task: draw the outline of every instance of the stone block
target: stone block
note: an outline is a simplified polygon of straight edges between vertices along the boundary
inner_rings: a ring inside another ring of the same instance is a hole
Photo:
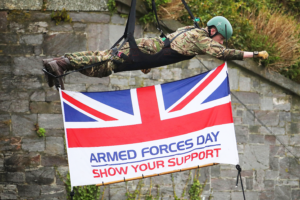
[[[279,175],[280,179],[299,179],[297,178],[300,173],[300,169],[296,159],[292,157],[284,157],[279,159]]]
[[[50,10],[61,10],[64,8],[66,8],[71,11],[108,11],[107,4],[108,3],[104,0],[96,1],[82,1],[66,0],[62,1],[58,0],[51,0],[48,4],[47,9]]]
[[[106,91],[110,91],[112,90],[110,86],[108,86],[101,84],[96,84],[94,85],[89,85],[87,89],[87,92],[93,92]]]
[[[9,25],[8,25],[11,32],[21,33],[25,33],[24,24],[15,22],[10,22]]]
[[[4,53],[2,54],[19,55],[32,55],[34,53],[34,49],[33,46],[21,45],[8,45],[6,46],[0,45],[0,52]]]
[[[126,20],[126,19],[117,14],[113,14],[115,15],[112,15],[111,19],[111,23],[115,24],[119,24],[124,25]]]
[[[293,113],[289,113],[290,115],[289,114],[290,118],[287,117],[287,119],[290,119],[294,122],[299,122],[300,120],[300,113],[296,113],[292,112]],[[284,114],[288,115],[288,113],[284,112]]]
[[[300,144],[300,135],[293,135],[290,137],[289,144],[290,145],[295,146],[299,146]],[[1,124],[0,126],[1,128]]]
[[[265,97],[264,95],[262,99],[261,97],[261,102],[260,106],[261,110],[273,110],[273,98],[271,97]]]
[[[64,185],[64,184],[63,180],[67,180],[66,179],[67,175],[69,172],[69,167],[67,166],[59,166],[58,168],[57,166],[56,173],[56,185]],[[64,179],[62,180],[60,179]]]
[[[46,146],[45,153],[51,154],[55,154],[56,156],[56,154],[63,155],[65,153],[64,148],[64,139],[61,137],[46,137]]]
[[[108,25],[109,33],[109,38],[108,36],[109,42],[108,40],[109,44],[109,48],[110,47],[115,44],[116,40],[117,42],[118,40],[123,34],[125,30],[125,26],[119,25]],[[101,49],[103,48],[101,47],[100,47]],[[106,39],[107,41],[107,38]]]
[[[72,22],[90,23],[109,23],[110,19],[110,15],[102,13],[96,13],[80,12],[76,13],[72,12],[70,14],[71,19],[72,17]]]
[[[220,177],[225,178],[236,178],[237,174],[237,170],[236,169],[232,169],[230,170],[221,170],[220,173]]]
[[[14,33],[1,33],[0,38],[0,44],[17,44],[18,40],[18,35]]]
[[[259,94],[252,92],[232,92],[237,98],[245,104],[258,104],[259,106],[260,102]],[[233,95],[232,100],[232,102],[235,103],[239,103],[239,102]]]
[[[5,115],[0,115],[0,134],[2,137],[5,136],[9,135],[11,127],[11,122],[12,124],[11,117],[11,116],[7,114],[3,114]]]
[[[107,49],[111,47],[109,42],[107,41],[107,37],[108,39],[110,34],[109,29],[109,25],[105,24],[88,24],[87,29],[86,27],[87,37],[87,44],[88,50],[92,51],[103,50]],[[116,39],[115,43],[117,41]]]
[[[266,190],[268,191],[263,191],[259,192],[259,200],[270,200],[275,198],[275,195],[274,190]]]
[[[5,158],[5,170],[9,172],[24,172],[26,168],[30,168],[39,166],[41,161],[41,156],[38,154],[34,153],[31,153],[27,154],[14,154],[11,156]]]
[[[269,147],[264,145],[245,145],[244,156],[243,164],[243,168],[244,170],[257,169],[268,169],[269,167]]]
[[[62,113],[61,109],[61,105],[60,102],[31,102],[29,108],[30,106],[30,109],[31,113],[48,114],[57,114]]]
[[[26,151],[33,152],[43,152],[45,149],[45,145],[44,138],[24,138],[22,141],[22,149]]]
[[[6,32],[7,30],[7,24],[8,26],[7,19],[7,11],[0,11],[0,32]]]
[[[265,172],[265,180],[276,180],[277,179],[279,175],[279,171],[268,170],[266,171]]]
[[[181,78],[182,69],[178,68],[172,68],[174,69],[170,69],[173,74],[174,81],[175,80],[180,80]]]
[[[235,184],[236,180],[234,179],[220,179],[212,178],[211,181],[211,186],[213,189],[213,191],[220,191],[231,190],[235,190]]]
[[[136,24],[135,26],[134,37],[137,38],[143,38],[143,26],[141,25]],[[123,31],[125,31],[125,26],[124,29]]]
[[[220,177],[220,165],[215,165],[210,167],[211,169],[211,176],[214,177]]]
[[[300,190],[298,189],[294,190],[292,190],[291,199],[292,200],[299,200],[300,198]]]
[[[28,27],[28,31],[31,33],[44,33],[44,34],[48,32],[48,23],[46,22],[42,22],[43,21],[39,22],[34,22],[29,24]]]
[[[296,189],[299,185],[299,180],[279,180],[278,182],[277,180],[277,185],[287,185],[294,186]]]
[[[15,191],[4,191],[4,192],[0,194],[0,199],[3,200],[14,200],[18,199],[17,194],[17,192]]]
[[[1,81],[3,90],[4,89],[22,89],[20,90],[29,89],[37,89],[41,87],[41,83],[39,79],[39,77],[35,76],[2,76],[2,80]]]
[[[54,23],[53,23],[53,27],[52,25],[49,29],[49,31],[56,32],[72,32],[73,30],[72,26],[67,22],[65,23],[63,22],[57,25],[54,25]]]
[[[270,164],[269,162],[270,168],[272,170],[278,170],[279,168],[279,158],[274,157],[270,157],[270,161],[269,159]]]
[[[247,126],[237,125],[236,124],[235,129],[237,143],[247,143],[248,141],[249,130]]]
[[[11,60],[12,60],[10,56],[5,56],[1,55],[0,57],[0,73],[3,74],[10,74],[12,70],[11,64]],[[1,54],[1,51],[0,53]]]
[[[274,180],[264,180],[264,188],[267,190],[271,189],[274,190],[275,182]]]
[[[227,192],[214,192],[213,195],[213,200],[230,200],[231,198],[231,194]]]
[[[277,110],[279,110],[290,111],[291,107],[290,100],[287,98],[273,98],[274,109]]]
[[[292,122],[290,123],[288,123],[286,127],[287,133],[290,134],[299,134],[300,132],[300,125],[298,123]]]
[[[242,122],[243,124],[254,125],[255,123],[255,119],[253,115],[254,111],[250,111],[252,112],[251,114],[249,111],[245,111],[243,114],[242,118]]]
[[[0,140],[0,151],[16,151],[21,150],[21,138],[19,137],[11,137],[7,138],[1,137]]]
[[[290,200],[291,198],[291,188],[288,186],[275,186],[275,196],[274,200]]]
[[[245,198],[251,200],[258,200],[258,192],[254,191],[246,191],[245,194]],[[239,200],[243,198],[243,196],[242,192],[232,192],[231,195],[231,200]]]
[[[38,91],[34,91],[30,96],[30,100],[36,102],[43,101],[41,102],[45,101],[46,98],[45,91],[41,90],[36,90]]]
[[[264,135],[254,134],[249,134],[249,143],[253,143],[262,144],[264,143],[265,137]]]
[[[24,172],[8,172],[7,175],[7,180],[8,182],[21,184],[23,183],[24,185],[25,181],[25,176]]]
[[[287,156],[298,157],[299,159],[300,155],[300,147],[287,147],[286,151],[287,155]]]
[[[253,188],[253,178],[252,177],[250,178],[246,178],[246,190],[252,190]]]
[[[268,126],[268,125],[271,126],[277,126],[279,123],[279,114],[278,112],[270,111],[255,111],[255,116],[263,123]],[[257,126],[258,125],[261,125],[259,121],[256,121]]]
[[[125,86],[127,86],[129,82],[130,81],[126,78],[112,77],[110,82],[111,82],[112,85]]]
[[[50,35],[48,34],[44,36],[44,41],[42,46],[44,51],[44,54],[49,55],[59,56],[63,55],[68,52],[74,52],[85,51],[86,49],[86,38],[85,34],[81,33],[73,34],[75,33],[57,33]]]
[[[73,27],[74,31],[78,32],[81,31],[81,32],[85,31],[85,30],[87,26],[87,24],[78,23],[74,23]]]
[[[47,90],[46,93],[46,101],[60,101],[60,99],[59,92],[57,90],[53,89],[51,90]]]
[[[161,69],[161,78],[165,80],[172,80],[174,78],[173,75],[172,71],[169,69]]]
[[[86,84],[65,84],[65,89],[70,91],[81,92],[86,92]]]
[[[280,146],[270,145],[270,157],[275,157],[273,156],[280,157],[284,156],[285,152],[285,148],[282,146]]]
[[[12,131],[15,136],[35,136],[36,134],[35,129],[35,125],[37,122],[37,115],[35,114],[31,114],[29,115],[12,115]]]
[[[42,165],[46,167],[51,167],[55,165],[58,166],[64,166],[68,165],[67,158],[66,156],[55,155],[51,156],[53,155],[49,156],[43,156],[41,162]]]
[[[55,178],[54,172],[54,168],[50,167],[42,167],[44,168],[35,169],[26,171],[25,174],[26,179],[26,183],[36,185],[49,185],[53,183],[54,181],[54,176]]]
[[[234,68],[228,68],[229,81],[230,89],[233,90],[233,91],[238,89],[239,87],[238,82],[239,84],[239,81],[238,70]]]
[[[12,112],[19,113],[28,112],[29,110],[29,101],[25,100],[13,100],[11,101],[6,101],[0,102],[0,110],[7,112]]]
[[[124,194],[127,192],[126,189],[125,183],[118,183],[116,184],[110,185],[110,200],[126,200],[127,198]]]
[[[46,136],[49,137],[63,137],[65,134],[64,130],[60,129],[62,130],[58,129],[47,129],[46,132]]]
[[[39,114],[38,116],[38,120],[39,126],[45,128],[46,130],[49,129],[63,129],[63,119],[61,114]]]
[[[274,145],[276,142],[276,136],[272,135],[265,135],[265,144],[272,145]]]
[[[56,198],[56,199],[60,198],[62,199],[67,197],[66,190],[65,192],[65,187],[63,186],[58,186],[54,185],[48,186],[45,185],[41,187],[41,198],[44,199],[51,199]]]
[[[247,77],[241,76],[239,78],[239,90],[241,91],[245,91],[249,92],[251,89],[251,79]]]
[[[19,41],[21,45],[22,44],[33,45],[38,45],[43,43],[43,34],[36,34],[32,35],[23,35],[21,36]]]
[[[40,185],[17,185],[18,191],[19,196],[22,197],[38,197],[40,195],[41,187]]]
[[[95,77],[87,77],[87,76],[80,73],[73,73],[67,76],[66,75],[65,83],[70,84],[102,84],[108,86],[110,82],[110,77],[105,77],[101,78]]]

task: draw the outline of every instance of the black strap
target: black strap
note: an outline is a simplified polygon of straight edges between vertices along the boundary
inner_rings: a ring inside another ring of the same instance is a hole
[[[152,0],[152,9],[155,15],[155,17],[157,24],[157,28],[160,32],[161,33],[160,37],[162,38],[166,38],[166,36],[163,32],[160,25],[157,15],[156,5],[155,4],[155,0]]]
[[[196,28],[200,28],[197,22],[198,19],[201,20],[199,19],[201,18],[197,18],[197,19],[196,19],[190,9],[185,1],[186,0],[182,0],[182,2],[184,5],[190,16],[194,22],[194,24]]]
[[[238,182],[239,178],[240,178],[242,189],[244,200],[246,200],[244,192],[243,184],[241,174],[242,169],[241,169],[240,165],[236,165],[236,168],[238,171],[236,184],[236,188],[238,186]]]

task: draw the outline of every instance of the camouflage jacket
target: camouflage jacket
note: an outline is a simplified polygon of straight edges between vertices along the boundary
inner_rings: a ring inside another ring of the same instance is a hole
[[[234,60],[243,60],[243,51],[232,49],[227,49],[220,44],[209,38],[208,33],[203,29],[197,29],[192,26],[188,26],[177,29],[177,31],[171,34],[166,35],[170,40],[178,35],[171,43],[171,48],[181,54],[189,56],[197,55],[201,55],[208,54],[215,57],[219,59]],[[142,52],[152,54],[159,52],[163,48],[164,44],[161,38],[141,38],[136,40],[138,46]],[[122,51],[127,54],[129,53],[129,45],[128,43],[123,46]],[[183,31],[188,29],[192,29],[179,35],[178,34]]]

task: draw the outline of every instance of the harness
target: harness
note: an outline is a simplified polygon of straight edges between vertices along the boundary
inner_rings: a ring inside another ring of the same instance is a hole
[[[136,0],[132,0],[131,5],[130,11],[123,36],[119,38],[115,44],[110,48],[111,52],[111,58],[100,62],[85,66],[76,70],[71,71],[59,76],[56,76],[52,74],[45,69],[42,70],[47,74],[55,78],[56,78],[56,87],[59,87],[58,82],[58,78],[65,76],[71,73],[87,69],[94,66],[98,66],[104,63],[109,61],[113,61],[117,66],[114,72],[126,71],[144,69],[153,68],[157,67],[176,63],[181,61],[190,59],[195,56],[187,56],[180,54],[171,48],[170,45],[174,39],[176,39],[179,35],[184,33],[193,29],[187,29],[181,32],[174,37],[170,41],[163,32],[160,25],[157,15],[155,0],[152,0],[152,9],[155,15],[156,20],[157,24],[157,29],[161,32],[160,36],[164,43],[164,47],[157,53],[152,55],[144,53],[139,49],[134,38],[135,23],[136,13]],[[193,20],[195,28],[200,28],[197,22],[200,22],[200,18],[195,18],[184,0],[182,2],[187,10],[190,16]],[[128,41],[130,49],[128,56],[123,53],[119,51],[123,46]],[[126,62],[121,62],[114,59],[117,56],[121,58]],[[117,46],[122,40],[124,40],[121,45]]]
[[[126,26],[124,34],[117,42],[112,48],[112,56],[118,56],[126,61],[122,62],[115,60],[112,61],[118,66],[114,70],[114,72],[127,71],[145,69],[158,67],[166,65],[172,64],[193,58],[195,56],[187,56],[180,54],[175,50],[171,49],[170,44],[180,35],[184,33],[193,29],[194,28],[184,30],[179,33],[174,37],[170,40],[166,37],[161,28],[157,15],[155,3],[155,0],[152,0],[152,9],[155,15],[156,20],[157,24],[157,28],[161,34],[160,36],[164,43],[163,47],[160,51],[153,55],[144,53],[139,49],[134,38],[135,19],[136,11],[136,0],[132,0],[131,7]],[[189,13],[194,22],[195,28],[200,28],[197,22],[201,20],[194,17],[184,0],[182,1]],[[130,47],[129,54],[128,56],[124,54],[119,52],[119,51],[126,42],[128,42]],[[124,42],[116,49],[115,45],[124,38]]]

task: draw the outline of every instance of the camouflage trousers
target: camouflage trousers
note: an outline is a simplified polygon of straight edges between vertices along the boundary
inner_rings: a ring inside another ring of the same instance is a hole
[[[65,57],[69,59],[70,63],[74,69],[78,69],[84,66],[90,65],[95,63],[104,61],[108,60],[110,61],[104,62],[98,66],[94,66],[80,71],[79,72],[87,76],[96,77],[105,77],[110,75],[113,71],[114,67],[114,63],[110,60],[109,60],[111,56],[110,54],[111,50],[107,50],[103,51],[85,51],[81,52],[69,53],[65,54]]]
[[[73,69],[78,69],[85,66],[99,62],[109,60],[101,64],[101,65],[88,68],[80,71],[82,74],[93,77],[105,77],[110,75],[117,67],[115,63],[110,60],[111,54],[111,50],[106,50],[102,51],[85,51],[81,52],[69,53],[65,54],[65,57],[69,59],[71,65],[75,68]],[[143,38],[135,40],[139,48],[143,53],[152,54],[156,53],[156,52],[160,51],[164,44],[162,41],[156,38]],[[129,54],[129,50],[130,48],[128,43],[126,43],[121,50],[121,52],[127,55]],[[114,60],[123,61],[120,57],[115,57]]]

